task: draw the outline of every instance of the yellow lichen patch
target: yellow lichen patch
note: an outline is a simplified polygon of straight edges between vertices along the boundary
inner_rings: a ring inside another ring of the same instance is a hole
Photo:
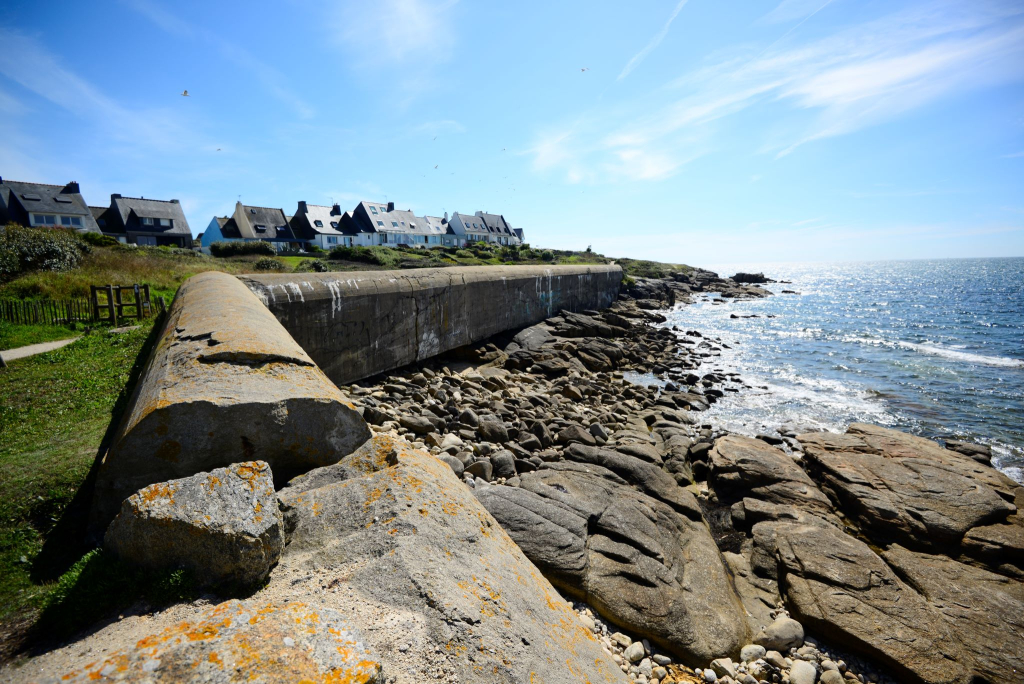
[[[146,503],[152,503],[162,499],[167,501],[168,503],[173,504],[174,500],[173,496],[177,490],[177,485],[166,483],[157,483],[146,487],[139,491],[133,498],[137,498]]]

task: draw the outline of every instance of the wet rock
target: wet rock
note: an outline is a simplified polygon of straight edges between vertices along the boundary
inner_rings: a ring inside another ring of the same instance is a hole
[[[283,519],[277,504],[270,467],[264,461],[242,463],[181,479],[151,485],[128,497],[123,503],[120,512],[107,529],[104,540],[105,547],[124,560],[142,567],[156,569],[187,568],[201,585],[214,585],[229,582],[250,586],[262,583],[278,560],[284,546]]]
[[[690,663],[706,662],[722,653],[736,652],[747,635],[746,625],[717,548],[702,518],[690,519],[656,499],[632,489],[621,477],[599,465],[567,462],[554,464],[538,471],[520,475],[520,487],[494,487],[474,493],[533,562],[557,587],[594,607],[606,619],[648,639]]]

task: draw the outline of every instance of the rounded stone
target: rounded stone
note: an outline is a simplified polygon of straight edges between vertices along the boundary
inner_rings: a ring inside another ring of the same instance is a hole
[[[742,662],[750,662],[764,657],[767,651],[763,646],[755,644],[748,644],[741,649],[740,656]]]

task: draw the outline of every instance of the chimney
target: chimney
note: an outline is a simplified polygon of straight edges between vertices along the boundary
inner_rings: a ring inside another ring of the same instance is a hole
[[[339,215],[342,213],[340,208],[340,204],[336,203],[332,205],[332,212],[331,210],[332,215]]]
[[[123,196],[122,195],[117,193],[113,193],[110,197],[111,197],[111,203],[113,203],[115,199],[119,199]]]
[[[308,213],[306,201],[298,201],[298,208],[297,213],[302,214]]]
[[[394,202],[389,201],[387,205],[387,211],[390,212],[395,210],[395,207]]]
[[[180,204],[179,200],[177,199],[172,199],[171,198],[170,203]]]
[[[446,210],[444,213],[444,223],[447,223],[448,221],[448,213]]]
[[[65,186],[64,191],[70,193],[80,193],[80,188],[78,182],[72,181]]]

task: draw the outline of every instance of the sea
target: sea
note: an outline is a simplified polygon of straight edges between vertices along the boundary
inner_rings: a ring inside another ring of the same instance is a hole
[[[738,372],[748,387],[715,403],[708,414],[714,424],[742,434],[770,434],[786,423],[842,432],[850,422],[865,422],[894,428],[933,439],[957,438],[991,445],[994,465],[1017,482],[1024,483],[1024,257],[1016,258],[959,259],[823,263],[740,264],[708,268],[728,277],[737,272],[758,272],[782,282],[766,285],[776,296],[755,300],[714,303],[718,297],[701,295],[695,303],[668,311],[665,325],[698,331],[727,345],[720,356],[708,359],[700,372]]]

